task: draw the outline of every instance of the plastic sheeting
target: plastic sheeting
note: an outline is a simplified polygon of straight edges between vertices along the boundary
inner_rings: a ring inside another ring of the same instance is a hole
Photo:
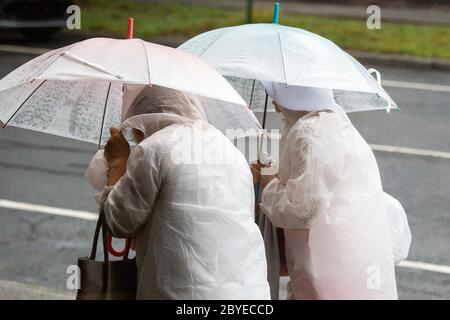
[[[344,112],[312,112],[296,121],[289,121],[280,141],[279,177],[271,181],[263,191],[261,207],[275,226],[284,228],[288,269],[290,276],[289,299],[396,299],[397,297],[391,229],[377,164],[371,149],[353,126]]]

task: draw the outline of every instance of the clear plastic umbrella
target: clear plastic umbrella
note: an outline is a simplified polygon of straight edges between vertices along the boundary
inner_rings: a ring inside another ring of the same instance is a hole
[[[218,69],[220,73],[227,77],[238,91],[255,110],[260,110],[264,105],[264,89],[258,81],[274,82],[289,87],[297,86],[332,89],[334,93],[336,102],[348,112],[367,110],[389,109],[398,107],[380,85],[379,73],[374,70],[366,70],[360,63],[329,40],[318,35],[299,28],[288,27],[274,23],[268,24],[261,23],[244,25],[213,30],[199,35],[182,44],[179,49],[197,55]],[[372,76],[371,72],[377,73],[377,80]]]
[[[107,133],[110,126],[120,124],[122,109],[122,92],[124,84],[135,85],[158,85],[197,95],[204,103],[205,110],[211,122],[221,130],[232,129],[260,129],[259,123],[248,108],[246,103],[226,80],[212,67],[194,55],[171,48],[135,39],[92,38],[44,54],[28,62],[12,72],[0,81],[0,120],[3,126],[9,125],[48,133],[93,143],[104,144],[109,137]]]

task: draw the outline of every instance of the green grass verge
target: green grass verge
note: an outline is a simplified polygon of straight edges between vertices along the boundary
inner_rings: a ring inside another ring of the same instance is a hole
[[[241,24],[245,21],[244,12],[197,5],[166,3],[147,3],[125,0],[80,0],[75,1],[81,8],[81,30],[105,32],[121,36],[126,36],[127,18],[131,16],[135,17],[135,36],[142,38],[173,36],[188,38],[205,31],[222,27]],[[428,57],[450,58],[450,26],[430,26],[381,22],[383,27],[379,30],[368,30],[365,21],[289,14],[280,16],[280,24],[302,28],[325,37],[333,41],[342,48],[375,52],[404,54]],[[254,22],[271,22],[272,11],[254,10]]]

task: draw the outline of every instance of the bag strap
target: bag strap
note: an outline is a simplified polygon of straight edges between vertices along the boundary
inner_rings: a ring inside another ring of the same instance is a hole
[[[107,247],[107,232],[105,215],[103,209],[101,209],[101,223],[102,235],[102,239],[104,258],[104,262],[109,262],[109,253]]]
[[[109,255],[107,250],[106,237],[106,229],[104,226],[106,225],[103,208],[99,208],[99,216],[97,222],[93,240],[91,251],[90,259],[95,260],[96,258],[97,249],[100,233],[100,229],[102,232],[102,240],[104,257],[104,261],[107,262],[109,261]]]
[[[108,239],[107,233],[106,220],[103,208],[99,208],[99,216],[97,222],[93,240],[90,257],[91,260],[95,260],[96,256],[98,243],[100,234],[100,229],[102,232],[102,241],[104,257],[104,262],[109,262],[109,255],[107,243],[107,237]],[[131,245],[130,244],[130,239],[127,239],[126,244],[125,253],[122,260],[128,260],[129,253]]]
[[[97,251],[97,246],[99,235],[100,230],[101,226],[101,222],[100,215],[99,215],[96,226],[93,240],[91,250],[90,259],[95,260],[96,255]]]

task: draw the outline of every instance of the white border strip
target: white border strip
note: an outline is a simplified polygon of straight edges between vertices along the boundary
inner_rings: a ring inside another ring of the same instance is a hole
[[[45,53],[51,50],[52,49],[44,48],[29,47],[23,46],[18,46],[12,45],[0,44],[0,51],[7,52],[17,53],[30,54],[40,55]]]
[[[31,204],[22,202],[10,201],[11,200],[0,199],[0,207],[9,209],[27,211],[32,212],[45,213],[45,214],[61,216],[80,219],[87,220],[97,220],[99,215],[91,212],[75,210],[48,206]]]
[[[425,83],[414,82],[410,82],[391,80],[383,80],[382,83],[383,86],[398,88],[410,89],[421,90],[439,92],[443,92],[450,93],[450,86],[448,85],[441,85]]]
[[[398,266],[400,267],[416,269],[427,271],[442,273],[446,274],[450,274],[450,266],[433,264],[424,262],[414,261],[405,260],[401,262],[400,262]]]
[[[447,152],[431,150],[420,149],[405,147],[390,146],[386,145],[370,144],[370,147],[375,151],[380,151],[384,152],[397,153],[411,155],[423,156],[441,158],[446,159],[450,159],[450,152]]]

